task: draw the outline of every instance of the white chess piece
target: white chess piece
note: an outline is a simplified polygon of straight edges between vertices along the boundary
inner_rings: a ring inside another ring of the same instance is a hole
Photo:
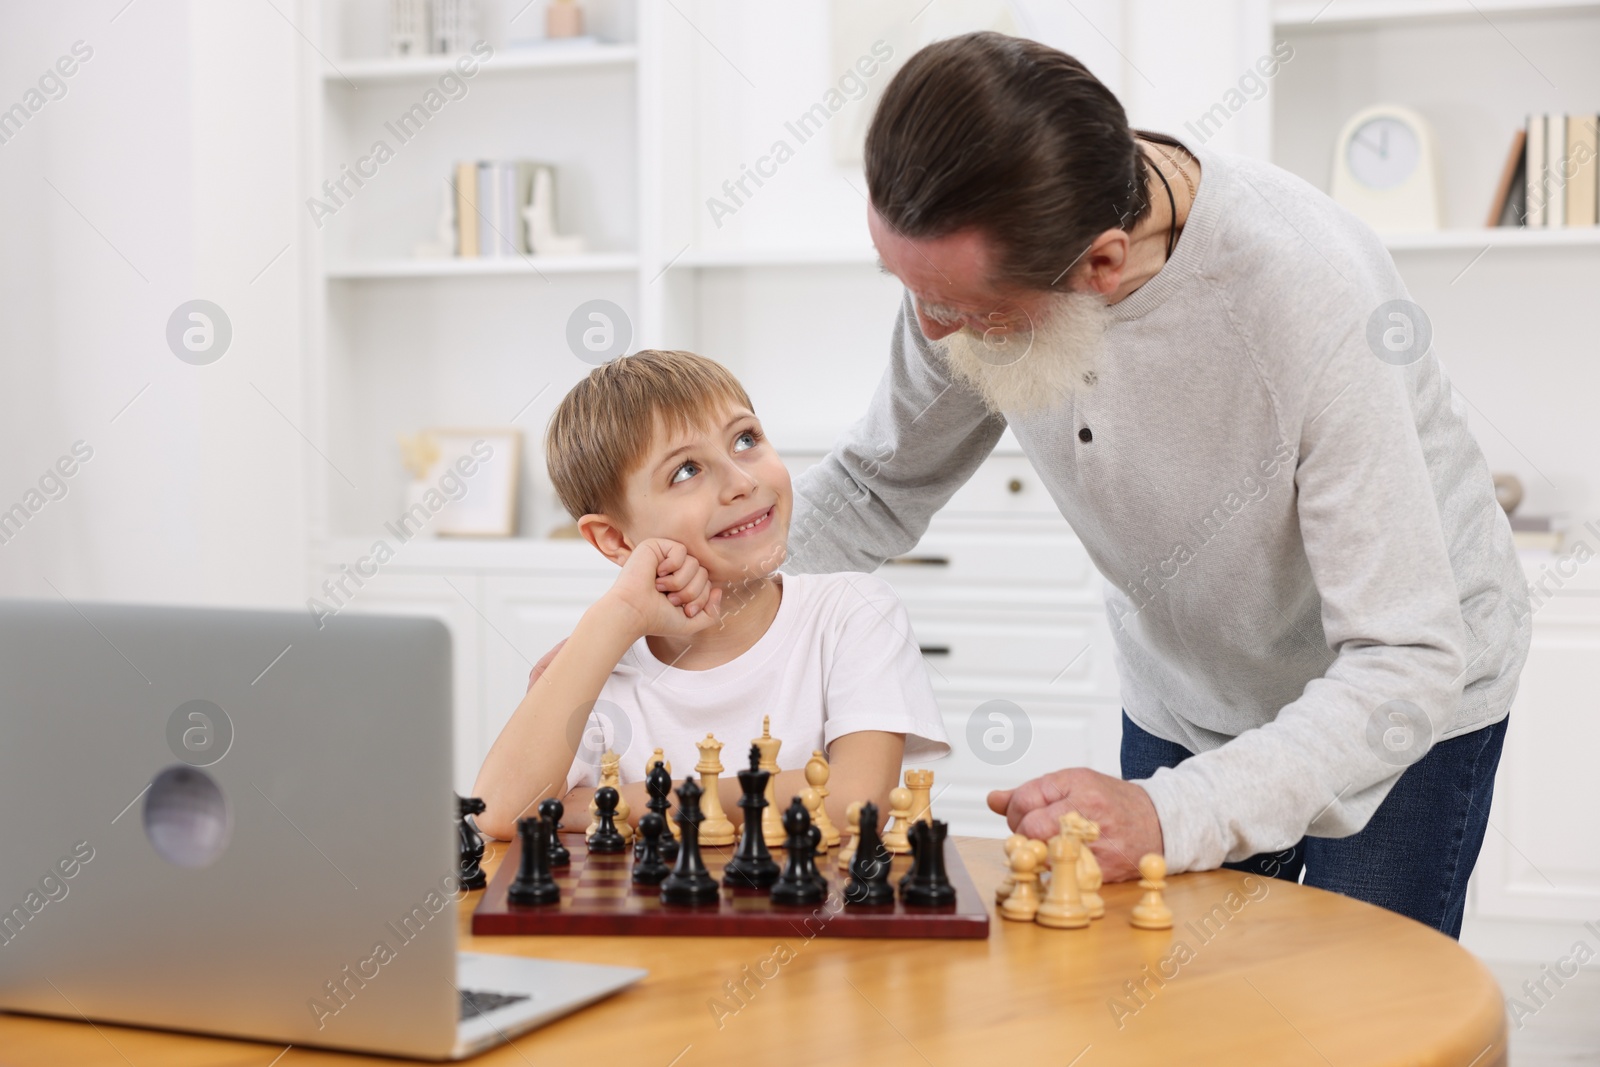
[[[576,235],[559,235],[555,232],[554,181],[553,169],[547,166],[539,166],[534,171],[530,201],[522,213],[528,227],[528,246],[534,256],[569,254],[581,254],[585,249],[584,237]]]

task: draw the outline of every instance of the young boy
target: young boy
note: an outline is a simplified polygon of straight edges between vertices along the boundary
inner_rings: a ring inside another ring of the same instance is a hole
[[[622,569],[611,589],[586,611],[571,635],[552,651],[488,754],[473,790],[488,807],[475,821],[483,831],[504,839],[547,796],[563,798],[569,827],[582,825],[598,776],[598,746],[579,748],[594,716],[604,721],[606,743],[621,756],[621,791],[634,822],[645,809],[645,761],[661,747],[677,781],[694,773],[698,742],[711,732],[723,745],[719,797],[731,820],[741,821],[737,778],[766,715],[781,746],[774,792],[782,808],[807,785],[802,771],[813,750],[824,750],[831,764],[826,813],[843,830],[851,801],[873,800],[883,819],[903,761],[939,758],[951,750],[905,609],[884,580],[864,573],[782,575],[792,500],[788,470],[764,435],[744,389],[724,367],[688,352],[645,350],[598,367],[568,393],[551,419],[545,444],[550,479],[587,540]]]

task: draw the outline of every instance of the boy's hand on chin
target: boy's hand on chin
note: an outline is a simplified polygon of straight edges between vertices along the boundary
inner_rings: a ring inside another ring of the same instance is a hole
[[[635,614],[644,635],[688,636],[710,628],[719,622],[722,590],[714,586],[704,567],[678,542],[662,538],[648,538],[640,542],[625,558],[621,573],[608,594]]]

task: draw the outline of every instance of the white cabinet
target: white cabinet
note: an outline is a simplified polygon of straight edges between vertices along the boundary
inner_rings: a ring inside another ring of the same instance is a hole
[[[523,575],[485,575],[485,618],[490,631],[485,643],[485,708],[483,726],[483,751],[484,755],[526,693],[528,675],[533,665],[552,647],[571,633],[585,611],[611,586],[618,569],[585,545],[598,563],[609,569],[609,573],[601,571],[559,574]]]
[[[986,807],[989,790],[1011,787],[1052,770],[1084,765],[1114,776],[1119,771],[1120,699],[1098,574],[1064,518],[1043,513],[1054,507],[1023,456],[994,455],[939,513],[913,551],[888,562],[879,572],[903,599],[927,665],[953,751],[948,759],[927,765],[935,771],[935,812],[956,834],[1003,836],[1006,823]]]
[[[1487,835],[1475,874],[1475,914],[1487,917],[1550,920],[1591,920],[1600,913],[1600,834],[1594,820],[1600,809],[1600,777],[1594,766],[1600,748],[1600,589],[1557,593],[1535,611],[1530,652],[1510,718]]]
[[[479,603],[482,599],[481,580],[476,574],[413,574],[386,570],[365,582],[341,611],[431,616],[445,623],[451,632],[453,660],[454,744],[453,776],[457,792],[469,793],[482,758],[481,737],[483,699],[483,638]]]

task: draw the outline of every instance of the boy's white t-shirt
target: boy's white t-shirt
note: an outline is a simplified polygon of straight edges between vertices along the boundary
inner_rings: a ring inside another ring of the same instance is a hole
[[[752,647],[731,662],[704,670],[682,670],[657,660],[643,637],[627,650],[604,684],[568,775],[568,788],[597,785],[600,755],[608,747],[620,755],[622,783],[642,781],[653,749],[662,748],[676,779],[692,773],[700,756],[695,744],[709,733],[724,744],[719,759],[728,777],[747,766],[751,741],[761,734],[763,715],[770,716],[772,736],[783,741],[776,760],[781,770],[802,769],[814,750],[825,751],[837,737],[864,729],[905,733],[905,760],[927,761],[948,755],[950,745],[906,610],[886,581],[861,571],[820,574],[775,574],[783,593],[772,624]]]

